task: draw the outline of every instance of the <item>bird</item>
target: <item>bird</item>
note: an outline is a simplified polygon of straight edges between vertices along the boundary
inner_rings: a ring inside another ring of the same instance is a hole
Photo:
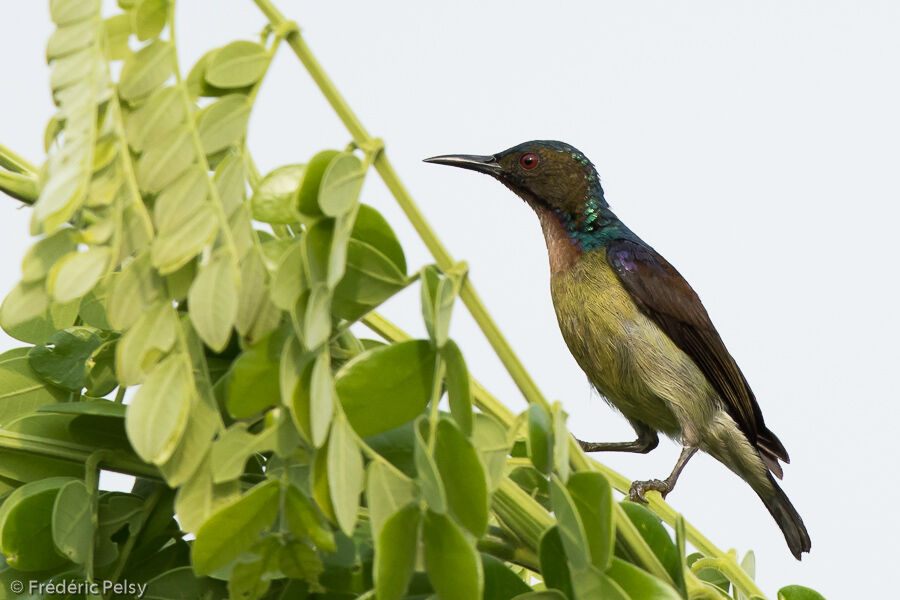
[[[628,496],[634,502],[646,502],[645,491],[656,490],[665,498],[692,456],[700,449],[715,458],[749,484],[780,527],[791,553],[799,560],[812,544],[803,520],[775,479],[784,476],[780,462],[789,463],[789,456],[783,444],[765,424],[761,409],[744,375],[722,341],[697,293],[668,261],[627,227],[609,208],[595,165],[579,150],[565,142],[535,139],[491,155],[450,154],[426,158],[425,162],[456,167],[489,175],[513,191],[538,215],[549,257],[551,295],[561,333],[573,357],[601,396],[627,419],[638,436],[632,442],[579,442],[584,451],[651,452],[659,443],[659,432],[681,443],[681,453],[668,478],[632,482]]]

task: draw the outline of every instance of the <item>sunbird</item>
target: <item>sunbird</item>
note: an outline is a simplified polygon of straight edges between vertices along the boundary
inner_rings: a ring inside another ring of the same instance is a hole
[[[783,533],[792,554],[798,559],[811,548],[811,540],[800,516],[772,475],[782,478],[781,462],[789,463],[788,453],[775,434],[768,428],[750,386],[716,330],[697,294],[675,268],[624,224],[608,207],[596,168],[583,153],[565,142],[529,141],[492,155],[441,155],[424,161],[457,167],[491,175],[523,199],[539,217],[549,256],[551,294],[561,334],[575,359],[599,394],[626,417],[638,436],[634,442],[579,442],[586,452],[615,451],[646,453],[658,446],[658,431],[680,442],[683,450],[668,478],[633,482],[628,495],[632,501],[645,502],[645,491],[657,490],[663,497],[673,489],[682,470],[698,449],[710,454],[747,482],[761,499]]]

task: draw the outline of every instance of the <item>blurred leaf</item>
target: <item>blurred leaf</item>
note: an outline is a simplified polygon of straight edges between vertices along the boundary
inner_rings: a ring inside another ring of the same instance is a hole
[[[566,427],[566,421],[567,415],[564,411],[560,402],[557,401],[552,404],[551,413],[553,428],[553,461],[556,469],[562,481],[567,481],[569,476],[569,439],[570,435]]]
[[[60,488],[74,479],[66,477],[53,477],[25,484],[10,493],[0,507],[0,549],[8,565],[20,571],[38,571],[55,568],[64,564],[67,560],[56,552],[51,529],[53,506]]]
[[[591,561],[591,557],[583,522],[568,491],[554,474],[550,480],[550,489],[551,503],[559,524],[559,530],[566,557],[574,570],[586,569]]]
[[[277,224],[289,224],[299,221],[299,215],[297,209],[297,191],[306,171],[306,166],[301,164],[281,166],[268,173],[255,188],[251,201],[252,215],[255,220]]]
[[[159,35],[166,23],[168,4],[168,0],[138,0],[132,14],[135,34],[140,41],[144,41],[155,37]]]
[[[554,589],[547,589],[549,590],[535,591],[526,593],[515,596],[512,600],[568,600],[567,596],[558,590]]]
[[[111,326],[115,329],[124,331],[132,326],[140,316],[147,312],[153,304],[161,295],[162,282],[151,265],[149,253],[145,252],[140,254],[122,268],[121,273],[115,274],[109,285],[110,291],[107,300],[107,317]]]
[[[488,516],[488,498],[487,487],[482,466],[476,450],[466,436],[448,419],[441,419],[438,423],[434,455],[435,461],[443,483],[449,508],[459,522],[477,537],[483,536],[487,528]]]
[[[368,467],[365,489],[367,504],[373,539],[378,539],[382,527],[387,519],[401,508],[414,500],[416,492],[415,484],[407,477],[377,460],[372,460]]]
[[[194,213],[188,219],[183,221],[173,230],[160,235],[154,240],[151,253],[153,265],[163,274],[175,272],[191,260],[208,244],[214,240],[218,227],[213,208],[207,202],[199,205]]]
[[[583,524],[590,550],[591,563],[600,570],[606,570],[612,557],[615,538],[615,529],[613,519],[613,504],[612,489],[607,479],[600,472],[580,472],[572,475],[567,482],[567,488]]]
[[[188,296],[188,307],[191,320],[197,332],[203,341],[216,352],[221,352],[228,344],[238,311],[239,291],[239,275],[235,270],[230,256],[220,251],[208,263],[202,266],[190,289]]]
[[[365,169],[361,161],[353,154],[349,152],[343,152],[334,156],[323,173],[318,193],[318,206],[326,216],[335,217],[347,212],[353,205],[358,197],[365,175]]]
[[[473,442],[484,462],[487,481],[489,489],[492,490],[497,487],[503,477],[510,445],[507,439],[505,427],[496,419],[484,413],[475,413],[474,418],[474,429],[472,437]]]
[[[29,365],[28,348],[15,348],[0,354],[0,421],[0,425],[6,426],[16,418],[29,413],[42,406],[68,400],[68,393],[54,387],[45,385]]]
[[[282,255],[271,284],[271,297],[274,304],[283,310],[292,310],[302,292],[306,287],[304,271],[303,243],[299,238],[295,238],[287,250]]]
[[[390,429],[413,419],[423,411],[430,398],[433,379],[435,359],[434,351],[426,340],[410,340],[386,346],[374,348],[359,355],[344,365],[336,375],[336,389],[349,422],[362,438]]]
[[[207,155],[216,153],[237,143],[244,138],[251,108],[245,95],[240,94],[229,94],[206,107],[196,116],[196,125],[201,144],[204,151]]]
[[[249,417],[278,404],[280,396],[279,381],[279,358],[284,338],[280,331],[276,331],[256,342],[239,355],[229,370],[227,382],[226,405],[229,413],[236,418]]]
[[[239,88],[254,84],[264,73],[269,60],[269,56],[264,47],[256,43],[247,41],[235,41],[220,49],[211,56],[205,70],[205,78],[208,83],[218,88]]]
[[[633,565],[614,557],[606,573],[632,598],[636,598],[658,600],[677,600],[681,598],[677,591],[668,584]]]
[[[104,20],[105,47],[108,53],[107,59],[112,60],[121,60],[127,58],[131,53],[128,43],[128,39],[132,31],[131,26],[131,20],[128,14],[118,14]]]
[[[155,40],[126,59],[119,79],[118,90],[123,99],[132,101],[149,93],[161,85],[172,75],[173,59],[172,53],[173,49],[169,42]]]
[[[533,498],[549,511],[552,510],[550,504],[549,487],[549,483],[545,476],[544,476],[532,466],[519,466],[509,473],[509,478],[517,484]]]
[[[328,448],[327,465],[329,488],[337,523],[347,536],[351,536],[356,523],[360,496],[364,486],[364,474],[362,457],[354,435],[343,415],[338,412],[332,424]]]
[[[416,504],[410,504],[395,513],[386,520],[375,540],[375,555],[374,576],[376,592],[379,600],[398,600],[404,596],[414,571],[418,544],[419,530],[421,519],[421,509]]]
[[[422,307],[424,320],[430,336],[438,348],[442,347],[447,340],[451,313],[455,295],[454,284],[452,280],[440,275],[436,267],[430,265],[422,271],[421,283]]]
[[[484,600],[509,600],[522,594],[530,592],[531,588],[516,574],[508,568],[504,562],[490,555],[482,553],[481,558],[484,577],[484,591],[483,596]]]
[[[328,552],[336,551],[334,536],[326,521],[321,514],[319,510],[307,496],[294,485],[289,485],[285,493],[284,509],[286,520],[291,532],[299,539],[308,538],[319,548]]]
[[[321,446],[324,442],[329,430],[334,412],[335,398],[335,388],[330,365],[330,354],[326,351],[320,351],[312,365],[309,388],[310,402],[310,433],[314,445]]]
[[[425,514],[424,530],[425,563],[429,579],[441,600],[469,600],[482,597],[484,582],[481,560],[478,554],[467,540],[463,533],[448,516],[428,510]]]
[[[527,439],[528,453],[533,465],[544,474],[549,474],[553,469],[553,432],[550,418],[546,411],[538,404],[531,403],[528,410],[528,435]]]
[[[176,337],[176,329],[179,325],[175,311],[171,304],[161,300],[141,316],[119,341],[116,352],[116,370],[123,385],[133,385],[143,382],[149,370],[173,347]]]
[[[422,498],[430,510],[442,514],[448,510],[446,494],[434,457],[428,452],[428,438],[432,434],[429,430],[429,422],[426,416],[422,415],[415,421],[414,428],[415,435],[414,458],[417,473],[417,482],[421,491]]]
[[[186,357],[181,354],[173,354],[158,364],[151,372],[129,405],[126,415],[126,430],[130,441],[135,451],[143,460],[160,465],[172,456],[186,428],[194,390],[191,380],[190,365]]]
[[[46,344],[33,347],[28,354],[29,365],[44,381],[74,392],[80,391],[84,386],[88,360],[97,348],[105,342],[99,331],[90,327],[71,327],[59,331],[52,336]]]
[[[825,600],[823,596],[817,592],[809,588],[798,585],[790,585],[780,589],[778,592],[778,600]]]
[[[169,600],[175,598],[186,600],[196,598],[223,598],[227,596],[224,582],[205,577],[197,577],[190,566],[183,566],[166,571],[147,581],[143,599],[148,600]]]
[[[45,278],[55,264],[63,257],[77,249],[77,245],[73,229],[64,228],[49,236],[44,237],[29,248],[22,261],[22,281],[27,282],[39,281]]]
[[[446,367],[446,383],[448,394],[450,411],[455,421],[463,433],[468,436],[472,436],[473,424],[472,398],[471,383],[466,363],[458,346],[453,340],[447,340],[440,351]]]
[[[56,548],[61,554],[77,564],[84,564],[90,552],[93,541],[92,508],[91,494],[83,482],[74,480],[67,483],[61,487],[55,499],[52,511],[52,535]]]
[[[250,548],[262,531],[274,523],[278,513],[278,502],[280,483],[276,480],[269,480],[253,488],[236,501],[217,512],[204,523],[197,532],[191,554],[194,571],[200,575],[206,575],[228,564]]]
[[[195,150],[190,132],[186,128],[173,131],[171,135],[163,138],[155,144],[148,146],[138,160],[136,172],[137,180],[141,189],[151,193],[159,192],[172,183],[190,167],[195,159]]]
[[[94,351],[87,360],[88,370],[84,382],[86,395],[96,397],[102,397],[109,393],[119,385],[118,379],[115,370],[115,354],[117,342],[113,341],[103,344]]]
[[[148,99],[135,110],[126,116],[125,131],[129,146],[136,152],[142,152],[146,148],[155,146],[167,139],[171,139],[174,130],[187,122],[187,116],[180,90],[172,85],[158,89],[151,94]]]
[[[110,260],[110,252],[108,248],[97,247],[84,252],[75,252],[67,254],[54,265],[47,277],[47,290],[56,301],[65,303],[81,298],[94,287],[99,279],[104,273]]]

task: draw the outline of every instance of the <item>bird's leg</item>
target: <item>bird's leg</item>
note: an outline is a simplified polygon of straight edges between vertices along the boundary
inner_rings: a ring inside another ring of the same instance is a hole
[[[629,420],[634,428],[638,436],[636,440],[631,442],[605,442],[601,443],[578,440],[584,452],[614,451],[640,453],[647,453],[657,447],[659,440],[657,432],[645,424],[639,421]]]
[[[660,480],[656,479],[644,481],[634,481],[631,486],[629,492],[629,499],[634,502],[648,503],[643,494],[649,490],[655,490],[659,492],[663,498],[673,489],[680,474],[689,460],[696,452],[698,448],[695,446],[684,446],[678,460],[675,465],[670,475],[664,480]]]

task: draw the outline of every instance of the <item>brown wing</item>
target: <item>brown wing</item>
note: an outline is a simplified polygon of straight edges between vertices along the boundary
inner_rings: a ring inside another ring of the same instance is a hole
[[[729,413],[752,444],[758,445],[763,453],[788,461],[788,454],[775,435],[767,429],[754,395],[738,366],[726,348],[696,293],[671,264],[651,248],[629,238],[610,241],[607,250],[607,260],[639,308],[661,328],[672,341],[694,361],[723,400]]]

